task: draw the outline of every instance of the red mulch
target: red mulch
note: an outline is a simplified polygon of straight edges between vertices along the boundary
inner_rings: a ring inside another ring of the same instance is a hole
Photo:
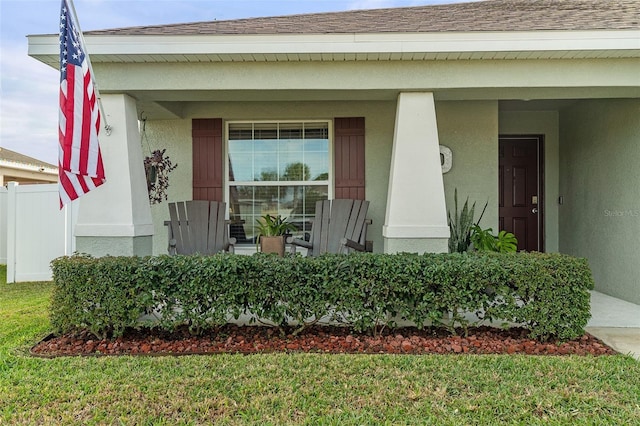
[[[505,330],[488,327],[470,327],[467,336],[452,336],[442,329],[426,329],[402,328],[375,336],[356,334],[343,327],[318,326],[309,328],[297,336],[288,335],[282,338],[277,329],[268,327],[227,325],[200,336],[193,336],[185,328],[170,334],[155,330],[129,331],[121,338],[99,340],[87,332],[58,336],[49,336],[32,348],[32,354],[43,357],[113,355],[175,355],[229,353],[258,353],[281,352],[396,354],[476,354],[591,355],[595,356],[617,354],[614,350],[590,334],[586,334],[578,339],[562,343],[553,341],[543,343],[529,338],[526,330],[519,328]]]

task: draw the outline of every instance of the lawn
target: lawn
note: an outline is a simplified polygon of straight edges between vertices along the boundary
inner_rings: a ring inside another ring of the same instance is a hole
[[[487,356],[467,355],[443,356],[279,354],[164,357],[109,357],[41,359],[29,356],[28,348],[49,332],[47,306],[52,285],[48,283],[6,284],[6,267],[0,267],[0,424],[225,424],[311,424],[315,425],[412,424],[460,425],[465,424],[640,424],[640,364],[628,356],[583,357]]]

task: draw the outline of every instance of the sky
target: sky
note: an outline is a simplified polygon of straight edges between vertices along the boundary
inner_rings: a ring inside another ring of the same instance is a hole
[[[52,164],[57,164],[58,146],[57,119],[59,71],[28,56],[27,35],[58,33],[60,0],[0,0],[0,146]],[[463,0],[229,0],[73,0],[82,31],[134,26],[192,22],[307,13],[451,3]],[[87,49],[90,57],[92,47],[88,44]]]

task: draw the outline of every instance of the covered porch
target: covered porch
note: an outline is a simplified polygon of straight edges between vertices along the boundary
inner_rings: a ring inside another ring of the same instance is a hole
[[[640,137],[640,100],[634,98],[512,99],[439,99],[447,96],[438,92],[403,92],[381,96],[345,91],[338,94],[323,94],[330,99],[287,101],[250,100],[247,93],[238,93],[235,101],[178,101],[184,118],[160,119],[143,110],[140,102],[124,94],[103,95],[107,105],[130,103],[122,122],[110,121],[121,129],[142,115],[147,119],[145,136],[158,148],[164,148],[180,169],[170,177],[169,200],[191,199],[193,191],[192,117],[222,117],[223,121],[246,120],[264,121],[324,119],[333,124],[332,117],[363,117],[365,121],[365,197],[371,201],[370,216],[373,222],[368,233],[376,252],[423,251],[446,251],[447,229],[446,212],[453,209],[453,193],[457,189],[462,202],[468,195],[471,202],[476,202],[478,211],[489,202],[480,226],[496,231],[505,227],[500,218],[500,138],[506,136],[540,136],[540,166],[536,190],[539,251],[558,252],[589,258],[599,291],[637,302],[637,263],[633,258],[635,251],[621,248],[633,244],[631,235],[640,230],[640,212],[637,167],[640,155],[633,142]],[[117,144],[118,132],[105,139],[105,155],[111,155],[112,168],[121,172],[123,162],[128,161],[133,174],[139,173],[131,158],[142,158],[138,129],[128,125],[130,135],[122,134]],[[166,203],[149,207],[152,243],[145,251],[157,254],[166,252],[166,232],[163,224],[167,217]],[[137,199],[136,215],[148,208],[143,201],[147,193],[140,176],[131,180],[132,197]],[[448,147],[452,153],[452,168],[446,173],[441,173],[439,144]],[[107,200],[116,196],[107,189],[87,195],[85,205],[93,198]],[[111,213],[95,205],[106,221]],[[113,254],[115,246],[110,242],[107,251]],[[117,145],[129,147],[109,150]],[[292,91],[281,96],[293,97]]]

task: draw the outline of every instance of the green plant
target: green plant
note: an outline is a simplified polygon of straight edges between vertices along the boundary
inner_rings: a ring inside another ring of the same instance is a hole
[[[476,313],[480,319],[494,322],[522,324],[529,329],[531,338],[545,340],[554,337],[564,341],[582,336],[590,314],[590,295],[588,290],[593,288],[593,280],[586,260],[559,254],[470,252],[463,254],[390,254],[356,253],[347,256],[335,254],[310,258],[295,256],[280,258],[260,253],[254,256],[219,254],[208,256],[107,257],[93,258],[85,256],[63,257],[53,261],[54,285],[50,323],[60,333],[84,329],[100,337],[121,335],[126,328],[151,326],[170,331],[186,323],[194,333],[201,333],[245,313],[257,322],[274,324],[282,329],[288,322],[298,324],[300,330],[321,320],[337,321],[358,331],[376,333],[385,328],[393,328],[397,319],[410,321],[420,326],[431,323],[457,333],[456,327],[466,327],[469,323],[464,313]],[[140,315],[153,312],[159,320],[152,324],[140,324]],[[445,314],[451,315],[451,321],[442,321]]]
[[[86,329],[99,338],[103,338],[122,335],[126,328],[138,326],[138,320],[151,300],[150,288],[145,289],[142,282],[136,275],[143,260],[137,257],[116,257],[106,256],[97,260],[89,255],[77,254],[71,257],[63,257],[53,260],[51,264],[55,283],[52,295],[51,314],[51,324],[56,331]]]
[[[476,224],[472,226],[471,241],[475,249],[481,251],[491,251],[503,253],[507,253],[516,252],[518,241],[514,234],[503,230],[500,231],[497,236],[493,235],[493,231],[492,228],[483,229],[478,225]]]
[[[261,236],[269,237],[274,236],[281,236],[296,230],[295,225],[289,222],[287,218],[283,218],[281,215],[273,216],[269,214],[265,214],[260,219],[256,219],[258,234],[258,241]]]
[[[515,252],[517,251],[518,241],[514,234],[503,230],[501,230],[496,237],[496,245],[497,251],[502,253]]]
[[[458,213],[458,206],[457,187],[454,193],[454,199],[455,211],[453,219],[450,212],[448,212],[448,220],[451,233],[449,241],[449,252],[452,253],[457,252],[462,253],[467,251],[471,243],[471,235],[473,227],[478,225],[483,216],[488,204],[488,200],[485,205],[481,214],[477,221],[474,224],[475,201],[469,209],[468,203],[470,198],[467,198],[460,213]]]

